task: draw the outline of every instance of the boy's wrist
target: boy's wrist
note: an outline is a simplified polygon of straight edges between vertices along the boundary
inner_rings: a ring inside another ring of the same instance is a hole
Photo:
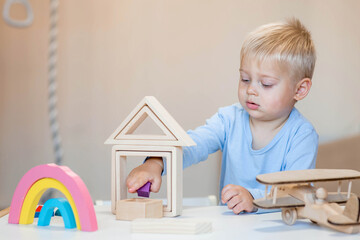
[[[147,159],[146,158],[145,164],[152,164],[150,165],[156,164],[153,166],[159,166],[162,173],[164,167],[162,158],[157,158],[151,157]]]

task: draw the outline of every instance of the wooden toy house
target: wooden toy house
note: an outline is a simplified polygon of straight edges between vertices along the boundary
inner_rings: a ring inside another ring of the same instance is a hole
[[[182,208],[182,178],[183,174],[182,147],[196,145],[195,143],[167,111],[157,100],[154,96],[146,96],[127,117],[106,141],[105,144],[113,144],[112,152],[111,179],[111,199],[112,213],[116,215],[116,201],[127,198],[126,175],[126,156],[142,156],[146,157],[151,156],[162,157],[166,159],[167,171],[167,204],[164,208],[164,216],[177,216],[181,214]],[[150,117],[157,126],[161,129],[163,134],[151,134],[141,135],[133,133],[147,117]]]

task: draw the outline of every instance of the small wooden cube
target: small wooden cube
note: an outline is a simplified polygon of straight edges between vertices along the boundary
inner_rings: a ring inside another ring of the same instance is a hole
[[[135,198],[133,199],[126,199],[117,201],[116,212],[116,220],[132,220],[140,218],[159,218],[163,217],[163,205],[162,200],[156,199],[151,199]]]

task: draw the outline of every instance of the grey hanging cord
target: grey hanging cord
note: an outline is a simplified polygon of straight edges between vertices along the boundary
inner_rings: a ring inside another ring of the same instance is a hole
[[[57,28],[58,12],[59,0],[50,0],[50,24],[49,41],[48,64],[48,102],[49,120],[55,158],[55,163],[58,165],[62,165],[63,156],[63,152],[61,144],[61,139],[59,133],[59,126],[57,118],[58,113],[56,106],[57,101],[56,92],[56,78],[57,74],[56,70],[57,56]],[[54,191],[53,189],[49,189],[42,197],[42,203],[49,199],[53,197]]]
[[[63,153],[61,145],[61,139],[59,133],[59,127],[57,119],[57,113],[56,102],[57,104],[56,89],[57,88],[56,81],[57,71],[56,67],[57,61],[57,28],[58,10],[59,0],[50,0],[50,33],[49,40],[48,77],[48,92],[49,106],[48,104],[50,127],[52,136],[54,153],[55,155],[55,164],[61,165],[62,163]]]
[[[61,139],[59,133],[59,125],[57,119],[57,114],[58,116],[56,105],[57,101],[56,94],[56,78],[57,74],[56,70],[57,56],[57,28],[58,12],[59,0],[50,0],[50,26],[49,37],[48,60],[48,104],[49,120],[52,139],[53,147],[55,158],[55,163],[58,165],[62,165],[63,156],[63,152],[61,144]],[[27,27],[31,25],[33,20],[33,14],[31,6],[27,0],[6,0],[3,11],[3,17],[6,22],[10,25],[14,27]],[[13,3],[21,4],[26,8],[27,18],[22,21],[15,20],[10,17],[10,9]],[[49,189],[42,197],[41,201],[44,202],[52,197],[54,193],[54,189]]]

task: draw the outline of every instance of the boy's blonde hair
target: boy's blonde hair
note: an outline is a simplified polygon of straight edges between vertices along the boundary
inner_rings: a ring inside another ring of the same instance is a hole
[[[291,75],[296,81],[305,78],[312,78],[315,65],[316,57],[315,48],[310,33],[301,23],[298,19],[292,18],[285,22],[275,23],[264,25],[258,28],[249,34],[245,40],[242,47],[241,52],[240,67],[245,59],[254,58],[260,61],[268,60],[275,61],[281,65],[287,67]]]

